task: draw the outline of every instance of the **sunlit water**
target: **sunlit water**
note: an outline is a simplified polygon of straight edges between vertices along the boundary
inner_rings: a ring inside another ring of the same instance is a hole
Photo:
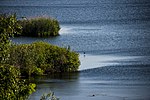
[[[30,96],[30,100],[35,100],[39,99],[42,94],[50,91],[54,91],[56,95],[62,100],[150,100],[150,33],[150,0],[83,0],[37,0],[39,1],[31,0],[0,0],[0,13],[16,13],[19,20],[22,16],[26,16],[28,18],[33,18],[39,16],[50,16],[59,20],[61,28],[60,32],[60,36],[51,38],[39,38],[19,37],[12,39],[12,41],[19,44],[22,43],[30,43],[36,41],[45,41],[58,46],[65,47],[70,46],[72,50],[77,52],[80,54],[80,58],[81,64],[78,73],[63,74],[45,77],[36,78],[34,81],[37,83],[37,91]]]

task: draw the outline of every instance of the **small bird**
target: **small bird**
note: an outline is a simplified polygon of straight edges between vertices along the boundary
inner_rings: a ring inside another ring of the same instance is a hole
[[[84,58],[85,56],[85,51],[84,53]]]
[[[94,94],[91,96],[96,96]]]

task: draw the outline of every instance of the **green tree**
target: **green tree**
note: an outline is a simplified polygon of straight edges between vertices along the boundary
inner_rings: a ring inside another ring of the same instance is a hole
[[[0,100],[23,100],[27,99],[30,94],[36,90],[34,89],[36,85],[34,84],[30,84],[32,83],[28,84],[24,81],[26,80],[22,80],[20,77],[20,73],[18,68],[7,64],[2,64],[4,65],[0,65]]]
[[[8,61],[9,53],[9,48],[11,44],[10,41],[10,37],[13,37],[15,33],[16,34],[20,34],[22,26],[21,28],[21,25],[19,25],[17,19],[16,20],[16,16],[15,14],[13,15],[8,15],[10,16],[4,15],[0,15],[0,63],[6,63],[7,59]]]
[[[25,100],[29,95],[30,94],[34,91],[35,91],[34,89],[36,85],[34,84],[29,84],[25,82],[25,81],[20,78],[20,72],[18,68],[11,65],[7,64],[9,60],[10,56],[10,48],[11,44],[10,37],[13,37],[15,33],[16,34],[19,34],[21,31],[21,27],[18,23],[17,19],[15,14],[13,15],[8,15],[10,16],[4,15],[0,15],[0,100]]]

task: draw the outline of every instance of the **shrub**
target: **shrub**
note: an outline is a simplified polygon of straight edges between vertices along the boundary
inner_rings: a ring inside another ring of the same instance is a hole
[[[16,15],[15,14],[13,15],[0,15],[0,100],[25,100],[29,95],[30,94],[34,91],[35,85],[36,84],[28,84],[23,80],[18,76],[20,76],[20,72],[17,67],[12,66],[5,63],[8,63],[10,55],[10,49],[11,43],[9,39],[9,38],[14,36],[14,34],[19,34],[21,31],[21,27],[16,19]]]
[[[30,75],[38,74],[37,71],[43,72],[42,71],[46,74],[54,72],[66,72],[77,71],[79,67],[80,64],[78,56],[79,56],[78,54],[65,48],[61,48],[57,46],[54,46],[50,44],[43,42],[35,42],[31,44],[29,44],[13,45],[10,51],[11,51],[10,56],[10,64],[14,64],[12,65],[17,66],[20,68],[21,68],[22,73]],[[38,67],[38,71],[37,69]]]
[[[33,18],[35,19],[31,19],[27,20],[29,19],[23,20],[21,20],[20,23],[21,24],[23,28],[22,33],[23,36],[40,37],[56,36],[60,34],[58,33],[60,29],[58,21],[54,19],[48,18]]]
[[[18,23],[17,18],[16,20],[16,16],[15,14],[13,15],[0,15],[0,63],[6,63],[7,60],[9,56],[9,52],[10,42],[9,38],[14,36],[14,34],[20,34],[21,32],[21,28],[22,28]]]
[[[28,84],[26,83],[24,79],[23,81],[20,77],[20,73],[18,68],[10,65],[2,64],[4,65],[0,65],[0,99],[3,100],[23,100],[27,99],[30,94],[36,90],[34,89],[36,85],[34,84],[30,84],[32,83]]]

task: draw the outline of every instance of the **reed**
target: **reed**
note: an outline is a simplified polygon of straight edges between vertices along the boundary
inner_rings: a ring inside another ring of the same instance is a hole
[[[56,20],[51,18],[47,18],[41,17],[40,18],[28,19],[19,21],[22,27],[22,34],[21,34],[22,36],[37,37],[44,37],[55,36],[59,35],[60,25],[59,27],[59,22]]]

